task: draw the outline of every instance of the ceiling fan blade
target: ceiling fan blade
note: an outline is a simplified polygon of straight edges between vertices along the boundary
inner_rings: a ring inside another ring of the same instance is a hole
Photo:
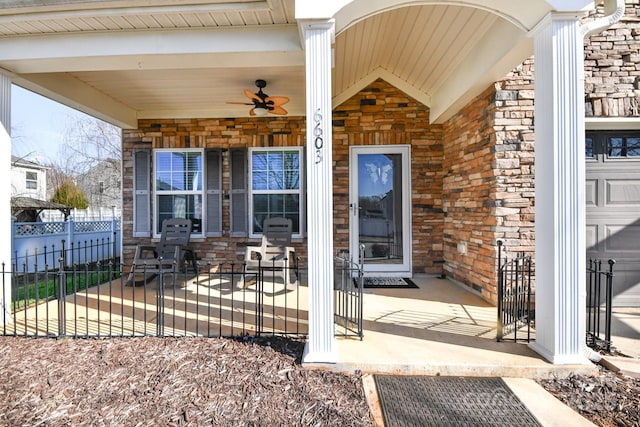
[[[275,114],[282,115],[286,115],[288,112],[283,108],[279,106],[276,106],[269,110],[270,113]]]
[[[245,89],[244,88],[244,92],[246,96],[250,99],[255,100],[259,102],[263,102],[263,100],[255,94],[250,91],[251,90]]]
[[[289,98],[284,96],[270,96],[265,98],[265,102],[270,103],[268,102],[273,102],[273,106],[278,106],[283,105],[289,102]]]
[[[253,103],[241,101],[226,101],[227,104],[245,105],[254,105]]]
[[[250,116],[256,116],[256,114],[254,110],[254,108],[252,108],[249,112]]]

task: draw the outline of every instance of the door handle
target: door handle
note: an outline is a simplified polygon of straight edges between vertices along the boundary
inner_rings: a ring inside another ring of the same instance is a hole
[[[352,211],[354,216],[357,216],[358,211],[357,207],[357,203],[350,203],[350,208]]]

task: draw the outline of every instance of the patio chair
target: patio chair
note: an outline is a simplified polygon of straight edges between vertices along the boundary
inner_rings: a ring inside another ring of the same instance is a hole
[[[174,271],[174,262],[178,269],[185,268],[185,262],[190,263],[197,277],[196,255],[194,251],[188,246],[192,228],[192,220],[183,218],[172,218],[163,220],[160,240],[157,245],[137,245],[131,271],[125,284],[134,286],[145,284],[152,280],[158,275]],[[137,281],[135,276],[143,277]]]
[[[291,246],[292,224],[291,220],[286,218],[275,217],[264,220],[262,239],[260,246],[250,246],[246,247],[245,258],[245,274],[257,274],[260,266],[264,275],[278,276],[282,278],[285,288],[289,289],[292,287],[291,278],[291,261],[295,256],[295,249]]]

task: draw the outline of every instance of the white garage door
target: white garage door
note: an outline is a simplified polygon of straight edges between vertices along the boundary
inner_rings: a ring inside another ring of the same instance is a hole
[[[640,306],[640,131],[588,131],[586,137],[586,198],[587,232],[587,256],[604,260],[613,259],[617,262],[614,267],[614,306]]]

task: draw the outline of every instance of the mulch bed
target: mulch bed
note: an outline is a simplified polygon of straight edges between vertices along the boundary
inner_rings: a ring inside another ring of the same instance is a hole
[[[602,367],[598,376],[573,376],[563,379],[542,380],[538,382],[548,391],[561,401],[598,426],[636,427],[640,425],[640,379],[619,375]]]
[[[360,376],[301,367],[300,362],[304,344],[299,341],[274,337],[238,340],[228,339],[180,338],[43,339],[0,337],[0,425],[93,426],[183,426],[192,425],[277,426],[372,426],[373,422],[365,398]],[[540,381],[541,385],[559,399],[596,424],[602,426],[640,426],[640,380],[617,375],[602,368],[599,376],[574,376],[569,378]]]
[[[0,425],[30,425],[65,426],[71,425],[122,426],[240,425],[245,426],[369,426],[373,424],[365,399],[360,376],[304,368],[299,364],[304,343],[278,338],[241,340],[193,338],[161,338],[65,339],[60,340],[0,337]]]

